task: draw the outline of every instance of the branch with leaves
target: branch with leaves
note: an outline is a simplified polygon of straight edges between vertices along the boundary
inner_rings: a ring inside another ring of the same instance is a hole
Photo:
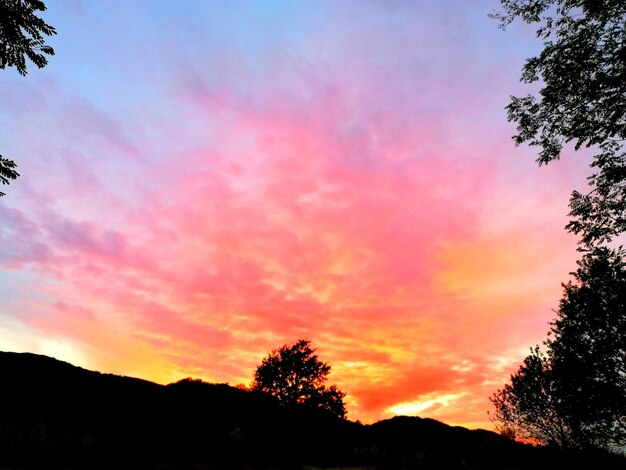
[[[539,82],[542,86],[537,96],[512,97],[507,109],[509,121],[517,123],[517,133],[513,138],[517,146],[523,143],[540,148],[537,161],[541,166],[559,158],[565,145],[572,144],[576,151],[586,146],[596,150],[592,165],[594,172],[588,179],[592,192],[586,195],[582,192],[574,191],[570,200],[570,221],[566,229],[581,236],[581,241],[587,249],[607,242],[626,231],[626,154],[623,149],[626,138],[626,3],[622,0],[501,0],[503,10],[489,16],[499,21],[502,29],[517,19],[537,26],[536,35],[543,43],[543,50],[535,57],[528,58],[522,70],[521,81],[529,84]]]
[[[5,158],[0,155],[0,183],[6,185],[10,183],[10,180],[15,180],[20,174],[15,170],[16,166],[15,162],[11,160]],[[6,194],[0,191],[0,196],[4,196]]]
[[[51,36],[56,34],[56,30],[37,16],[35,12],[47,10],[45,4],[39,0],[0,0],[0,70],[9,67],[15,67],[21,75],[27,75],[26,58],[30,59],[38,68],[43,68],[48,62],[46,55],[54,55],[54,49],[45,43],[45,36]]]
[[[48,62],[46,55],[54,55],[54,49],[45,43],[44,35],[51,36],[56,34],[56,30],[36,15],[36,12],[47,10],[45,4],[39,0],[0,0],[0,69],[14,66],[23,77],[27,74],[26,59],[30,59],[38,68],[44,67]],[[19,176],[14,161],[4,158],[0,154],[0,182],[4,185],[8,184]],[[0,191],[0,197],[6,194]]]

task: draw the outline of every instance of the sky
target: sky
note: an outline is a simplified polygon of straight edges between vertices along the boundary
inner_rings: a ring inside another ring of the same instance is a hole
[[[306,337],[333,369],[328,380],[346,391],[348,418],[368,423],[400,414],[435,418],[453,425],[491,429],[489,397],[506,383],[533,345],[543,342],[578,254],[576,237],[565,232],[570,191],[583,188],[588,171],[586,159],[567,150],[560,161],[538,168],[535,149],[514,145],[504,109],[510,97],[537,90],[518,82],[523,60],[540,50],[531,28],[515,24],[503,31],[487,15],[500,7],[496,0],[403,1],[399,0],[286,1],[113,1],[49,0],[43,17],[59,34],[48,41],[57,53],[43,70],[30,65],[26,78],[9,69],[0,71],[0,154],[15,160],[22,177],[5,187],[0,207],[0,350],[42,353],[87,368],[168,383],[187,377],[234,385],[251,383],[255,368],[270,350]]]

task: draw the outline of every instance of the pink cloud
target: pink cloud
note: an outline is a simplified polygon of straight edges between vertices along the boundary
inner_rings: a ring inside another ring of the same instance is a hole
[[[44,229],[57,254],[54,267],[65,281],[53,294],[60,299],[73,299],[74,305],[93,305],[102,330],[68,328],[58,317],[66,317],[68,309],[59,310],[48,319],[38,319],[38,325],[89,343],[95,335],[118,334],[122,343],[139,342],[182,370],[222,380],[249,378],[256,359],[268,350],[299,336],[322,337],[324,349],[352,388],[355,416],[377,416],[393,405],[436,391],[454,391],[461,374],[451,368],[480,342],[489,341],[490,315],[506,315],[510,305],[505,300],[490,308],[479,302],[474,307],[452,283],[457,265],[444,258],[452,246],[460,268],[476,261],[467,241],[480,237],[480,209],[493,186],[494,168],[480,158],[476,167],[465,163],[466,156],[450,154],[398,163],[393,157],[399,143],[363,145],[361,132],[344,132],[329,123],[344,121],[340,94],[322,94],[313,100],[324,112],[302,113],[288,109],[231,110],[237,116],[224,122],[220,141],[226,148],[202,149],[186,155],[193,166],[181,168],[177,160],[153,170],[169,177],[167,194],[154,193],[154,205],[124,215],[123,234],[106,228],[106,217],[93,221],[50,220]],[[508,267],[495,265],[492,271],[460,272],[470,289],[486,275],[498,277]],[[356,356],[369,365],[356,378],[344,370]],[[427,365],[445,351],[452,357],[436,365]],[[503,246],[499,256],[521,245],[519,240]],[[335,345],[340,337],[357,352]],[[371,153],[374,158],[360,162],[358,152]],[[382,375],[369,377],[367,371],[379,368]],[[525,261],[518,260],[520,272],[529,267]],[[231,144],[244,135],[245,144]],[[371,387],[379,379],[388,385]]]

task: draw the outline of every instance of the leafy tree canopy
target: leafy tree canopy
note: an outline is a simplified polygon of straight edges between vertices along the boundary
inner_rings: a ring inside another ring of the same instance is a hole
[[[538,346],[530,350],[531,354],[524,359],[523,363],[515,374],[511,376],[511,383],[505,385],[503,389],[499,390],[490,398],[495,408],[491,417],[500,433],[512,437],[532,440],[548,445],[554,445],[560,447],[567,447],[569,442],[564,421],[555,402],[555,388],[551,365],[548,359]]]
[[[0,69],[12,66],[16,68],[21,75],[27,75],[26,58],[30,59],[37,67],[42,68],[48,63],[46,55],[54,55],[54,49],[45,43],[44,35],[50,36],[56,34],[56,30],[36,15],[36,11],[46,11],[46,6],[41,0],[0,0]]]
[[[315,352],[311,347],[310,340],[301,339],[290,345],[285,345],[278,349],[273,350],[258,366],[251,389],[269,393],[274,396],[283,404],[300,404],[325,410],[341,418],[345,418],[346,412],[343,400],[346,394],[334,385],[326,387],[325,383],[331,369],[330,365],[319,360]]]
[[[582,236],[583,244],[594,245],[608,241],[626,230],[626,154],[623,149],[626,133],[626,2],[622,0],[501,0],[502,11],[490,16],[499,20],[502,29],[516,19],[537,25],[536,35],[543,43],[543,49],[538,56],[529,58],[523,68],[521,81],[527,83],[540,82],[539,96],[513,97],[507,108],[509,120],[517,123],[516,144],[526,143],[539,147],[538,163],[543,165],[558,159],[565,144],[571,142],[577,150],[583,147],[592,147],[597,150],[592,163],[595,172],[589,179],[591,191],[587,194],[574,191],[570,200],[571,220],[566,229]]]
[[[5,158],[0,155],[0,182],[4,185],[10,183],[10,180],[16,179],[20,174],[15,170],[16,166],[15,162],[11,160]],[[0,192],[0,197],[6,195],[1,190]]]
[[[26,58],[30,59],[37,67],[42,68],[48,63],[45,54],[54,55],[53,48],[45,44],[44,35],[56,35],[55,29],[36,16],[35,12],[47,10],[45,4],[39,0],[0,0],[0,70],[9,67],[15,67],[21,75],[27,75]],[[15,162],[0,155],[0,182],[4,185],[8,184],[19,176]],[[0,191],[0,197],[6,194]]]
[[[626,444],[626,268],[623,251],[597,248],[583,257],[572,281],[564,285],[564,294],[543,353],[538,347],[534,348],[508,384],[491,398],[495,408],[493,418],[500,430],[561,447],[618,449]]]

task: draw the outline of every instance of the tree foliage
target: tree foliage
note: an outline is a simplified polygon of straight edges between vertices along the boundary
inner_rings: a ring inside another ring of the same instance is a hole
[[[491,398],[495,408],[493,419],[501,430],[561,447],[616,449],[626,444],[626,268],[623,251],[598,248],[584,256],[573,276],[574,280],[563,285],[564,293],[548,339],[545,343],[546,351],[534,348],[508,384]]]
[[[26,58],[30,59],[37,67],[42,68],[48,63],[46,55],[54,55],[54,49],[45,43],[44,35],[50,36],[56,34],[56,30],[37,16],[35,12],[47,10],[45,4],[39,0],[0,0],[0,69],[14,66],[21,75],[27,75]]]
[[[345,417],[346,413],[343,401],[345,394],[334,385],[326,387],[325,383],[331,369],[330,365],[319,360],[310,344],[310,340],[301,339],[290,345],[285,345],[278,349],[273,350],[258,366],[251,389],[268,393],[274,396],[283,404],[300,404],[325,410],[341,418]]]
[[[15,162],[11,160],[5,158],[0,155],[0,182],[4,185],[10,183],[10,180],[16,179],[20,174],[15,170],[16,166]],[[0,197],[6,194],[0,191]]]
[[[566,424],[560,411],[555,391],[555,382],[549,360],[539,347],[535,347],[525,359],[516,374],[511,376],[511,383],[506,385],[492,396],[491,400],[495,407],[495,411],[491,416],[497,428],[502,434],[518,438],[535,440],[548,445],[555,445],[559,447],[567,447],[569,442]]]
[[[582,147],[592,147],[597,151],[592,164],[595,172],[589,177],[590,193],[573,192],[570,200],[571,220],[566,229],[582,236],[583,243],[592,246],[608,241],[626,230],[626,153],[623,148],[626,135],[626,3],[622,0],[501,0],[503,11],[490,15],[499,20],[502,28],[518,18],[527,23],[537,25],[536,35],[543,43],[543,50],[536,56],[528,59],[523,67],[521,82],[528,83],[540,82],[539,96],[512,97],[507,109],[509,121],[517,123],[516,144],[526,143],[539,147],[538,164],[545,164],[559,158],[565,144],[572,143],[577,151]]]
[[[54,49],[45,43],[44,35],[50,36],[56,34],[56,30],[37,16],[35,12],[47,10],[45,4],[39,0],[0,0],[0,69],[14,66],[21,75],[27,75],[26,58],[30,59],[37,67],[42,68],[48,63],[46,55],[54,55]],[[0,155],[0,182],[4,185],[8,184],[19,176],[15,162]],[[0,191],[0,197],[6,195]]]

